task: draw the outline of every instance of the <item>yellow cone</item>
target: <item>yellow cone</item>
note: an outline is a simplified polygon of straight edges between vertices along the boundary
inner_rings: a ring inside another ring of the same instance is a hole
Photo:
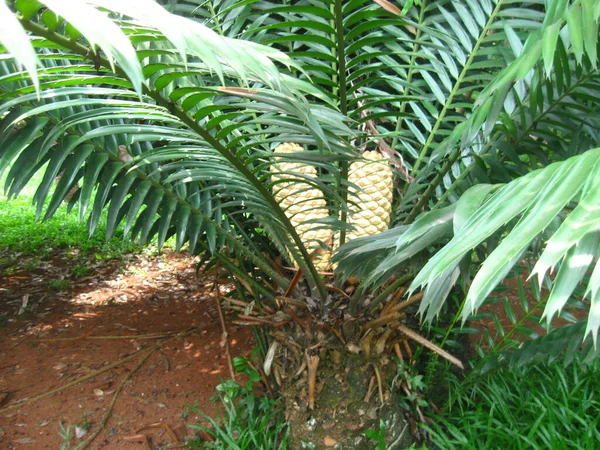
[[[329,214],[322,191],[306,182],[294,180],[287,182],[283,181],[274,185],[273,192],[276,199],[295,229],[310,255],[314,253],[313,262],[318,271],[324,271],[329,270],[330,264],[331,251],[323,249],[322,245],[331,246],[332,231],[324,228],[319,223],[306,223],[306,221],[327,218]],[[306,177],[317,178],[317,172],[314,167],[303,163],[280,162],[271,166],[272,182],[292,177],[296,174]],[[274,150],[279,154],[285,153],[300,152],[304,150],[300,145],[293,143],[283,143]]]
[[[362,160],[353,162],[350,167],[348,181],[357,187],[349,188],[349,206],[348,223],[354,226],[354,230],[347,232],[346,241],[387,231],[390,223],[393,194],[393,172],[387,163],[387,159],[375,151],[368,151],[362,154]]]

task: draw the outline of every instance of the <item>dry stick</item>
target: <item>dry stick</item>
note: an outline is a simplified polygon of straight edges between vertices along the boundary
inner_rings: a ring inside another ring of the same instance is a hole
[[[464,367],[461,361],[439,347],[405,326],[398,324],[397,327],[399,331],[409,338],[412,339],[422,345],[446,359],[453,364],[460,368],[464,370]]]
[[[302,270],[298,269],[290,283],[284,295],[286,297],[290,297],[293,292],[299,281],[302,275]]]
[[[403,302],[395,305],[389,309],[389,313],[397,312],[401,311],[410,305],[422,299],[424,295],[424,292],[419,292]]]
[[[89,338],[96,329],[96,327],[93,327],[92,329],[83,335],[74,339],[67,343],[60,346],[61,349],[69,347],[74,345],[79,342]]]
[[[105,427],[112,414],[113,409],[119,396],[127,381],[131,379],[134,374],[140,369],[152,354],[165,343],[161,343],[152,347],[146,351],[144,356],[140,359],[138,363],[121,381],[114,394],[110,404],[107,410],[95,432],[85,441],[77,447],[80,450],[86,449],[95,439]]]
[[[227,331],[224,317],[221,305],[221,301],[220,290],[217,277],[215,277],[214,283],[215,293],[215,297],[220,320],[221,325],[222,329],[221,346],[224,347],[231,378],[234,382],[236,381],[235,374],[232,362],[229,346],[228,335]]]
[[[367,403],[368,403],[374,390],[375,382],[376,378],[374,374],[370,379],[366,396],[365,395],[364,402]]]
[[[135,335],[110,335],[88,336],[86,340],[109,340],[132,339],[134,340],[168,338],[182,331],[173,331],[175,332],[163,333],[154,333]],[[41,338],[38,340],[51,342],[56,341],[71,341],[75,338],[69,337],[65,337],[61,338]],[[80,337],[85,338],[85,334]]]
[[[375,374],[377,380],[378,390],[379,395],[381,404],[384,404],[383,389],[382,379],[381,374],[378,367],[377,368],[377,364],[373,363],[373,366]]]
[[[307,364],[308,372],[308,403],[309,409],[314,410],[315,401],[316,385],[316,381],[317,371],[320,359],[318,354],[312,355],[310,354],[309,350],[305,350],[305,355]]]

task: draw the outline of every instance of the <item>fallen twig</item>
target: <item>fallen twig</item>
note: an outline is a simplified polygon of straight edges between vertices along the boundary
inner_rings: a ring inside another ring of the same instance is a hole
[[[60,347],[61,348],[66,348],[74,345],[79,342],[89,338],[96,329],[96,327],[93,327],[92,329],[83,335],[68,342]]]
[[[78,446],[78,450],[85,450],[95,439],[105,427],[111,415],[118,398],[127,381],[131,379],[136,372],[141,368],[151,355],[163,345],[163,342],[148,349],[133,369],[122,379],[114,393],[111,402],[108,407],[106,412],[96,430],[92,433],[88,439],[87,439]]]
[[[221,342],[221,346],[224,348],[230,374],[232,380],[236,381],[234,368],[233,367],[229,346],[228,335],[227,331],[224,317],[221,305],[221,299],[220,290],[217,277],[215,277],[214,284],[215,294],[215,298],[219,315],[221,325],[222,329]]]
[[[87,339],[90,340],[109,340],[132,339],[136,340],[139,339],[154,339],[167,338],[177,334],[182,331],[172,331],[174,332],[162,333],[154,333],[135,335],[110,335],[88,336]],[[56,341],[71,341],[75,338],[69,337],[64,337],[62,338],[40,338],[40,340],[45,341],[51,342]],[[85,338],[85,335],[80,336]]]
[[[446,359],[453,364],[460,368],[464,370],[464,367],[461,361],[439,347],[417,333],[406,327],[402,325],[398,324],[397,327],[399,331],[409,338],[415,341]]]

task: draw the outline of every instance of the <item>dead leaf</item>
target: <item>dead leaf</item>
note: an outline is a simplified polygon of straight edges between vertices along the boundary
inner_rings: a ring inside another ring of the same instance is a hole
[[[75,435],[77,439],[80,439],[87,434],[88,430],[86,428],[78,426],[75,426]]]
[[[401,10],[397,7],[388,1],[386,0],[372,0],[379,5],[387,11],[397,15],[401,15]]]
[[[223,92],[235,95],[242,96],[253,95],[258,93],[258,91],[256,90],[244,88],[226,87],[220,87],[217,89],[221,92]]]
[[[15,439],[13,442],[20,444],[27,444],[36,442],[36,440],[31,438],[22,438],[18,439]]]
[[[133,158],[129,152],[128,153],[127,147],[123,145],[119,145],[118,148],[118,156],[121,161],[125,163],[127,163],[133,160]]]

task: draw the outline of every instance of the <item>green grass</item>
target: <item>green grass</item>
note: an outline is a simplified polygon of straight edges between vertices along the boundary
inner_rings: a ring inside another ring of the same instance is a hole
[[[200,430],[211,436],[213,442],[206,442],[200,439],[186,443],[188,449],[196,448],[220,450],[283,450],[287,449],[289,425],[285,422],[280,402],[264,397],[257,397],[254,393],[252,386],[261,379],[258,373],[251,369],[244,358],[237,357],[232,360],[236,373],[241,373],[247,376],[249,380],[245,387],[231,380],[226,380],[217,386],[217,395],[213,400],[221,403],[225,411],[220,420],[207,416],[194,405],[188,406],[188,410],[201,415],[210,423],[210,427],[195,424],[189,425],[190,428]]]
[[[44,260],[55,254],[57,250],[64,250],[71,257],[78,260],[74,262],[73,275],[76,278],[91,274],[87,259],[93,256],[96,260],[121,258],[126,254],[136,252],[153,245],[155,241],[145,246],[140,245],[127,238],[123,238],[122,227],[117,228],[115,236],[105,241],[106,225],[106,210],[102,216],[94,234],[89,236],[86,222],[80,222],[77,207],[67,214],[67,205],[63,204],[52,218],[45,221],[37,221],[33,199],[36,186],[41,180],[41,171],[29,184],[17,198],[9,200],[2,193],[4,181],[0,178],[0,273],[10,274],[17,267],[28,271],[33,270]],[[174,247],[172,238],[165,244],[166,248]]]
[[[600,440],[600,391],[598,381],[600,377],[600,359],[596,359],[589,367],[584,368],[577,361],[565,368],[561,362],[511,369],[503,369],[482,379],[467,394],[461,394],[461,385],[455,378],[450,387],[450,398],[454,397],[452,409],[433,418],[433,423],[429,430],[433,437],[432,441],[439,449],[528,449],[596,449]]]

